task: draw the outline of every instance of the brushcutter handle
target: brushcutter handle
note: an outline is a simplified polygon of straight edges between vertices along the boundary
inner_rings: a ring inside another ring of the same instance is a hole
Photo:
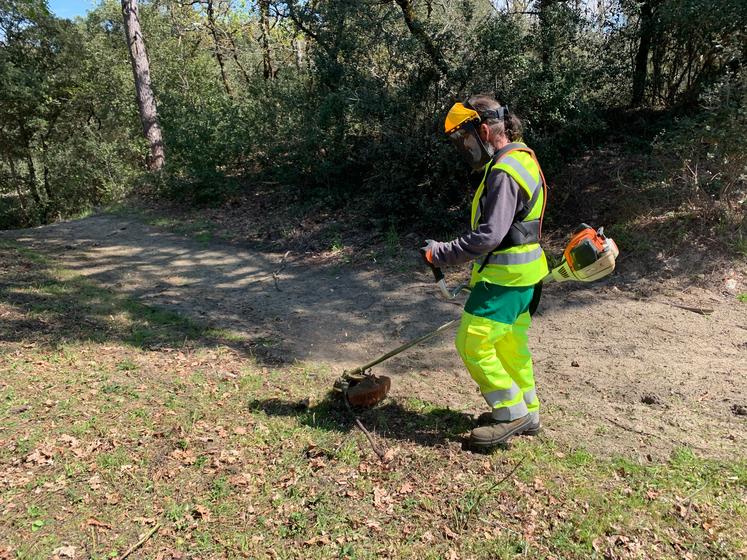
[[[431,270],[433,274],[435,283],[437,283],[445,279],[444,275],[441,269],[428,260],[427,253],[427,249],[424,247],[420,249],[420,254],[423,261]]]
[[[426,251],[424,247],[420,251],[423,260],[431,270],[434,277],[434,280],[441,293],[442,297],[447,300],[453,300],[461,291],[470,291],[468,284],[462,284],[451,290],[447,287],[443,271],[428,260],[426,256]]]
[[[445,277],[441,269],[429,262],[427,263],[430,268],[432,272],[434,277],[434,281],[437,283],[443,280],[445,280]]]

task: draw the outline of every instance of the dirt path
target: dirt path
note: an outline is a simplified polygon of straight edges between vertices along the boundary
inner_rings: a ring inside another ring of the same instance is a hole
[[[653,285],[645,281],[626,283],[624,274],[594,285],[548,285],[531,333],[546,437],[604,455],[620,453],[648,458],[666,457],[674,447],[688,445],[704,456],[733,457],[747,452],[747,417],[733,414],[732,405],[747,405],[747,306],[721,294],[695,288],[675,289],[675,285]],[[261,360],[303,361],[313,368],[327,363],[331,370],[321,377],[326,380],[458,315],[461,308],[438,300],[426,274],[384,274],[374,265],[366,269],[343,266],[314,267],[291,256],[279,272],[282,255],[217,243],[203,243],[152,228],[127,218],[104,215],[29,230],[0,232],[0,237],[10,238],[52,256],[61,266],[152,305],[163,306],[220,327],[242,331],[256,343]],[[376,368],[394,376],[393,398],[400,399],[413,397],[442,406],[478,412],[484,405],[453,349],[451,334]],[[676,307],[671,303],[714,309],[709,317]]]

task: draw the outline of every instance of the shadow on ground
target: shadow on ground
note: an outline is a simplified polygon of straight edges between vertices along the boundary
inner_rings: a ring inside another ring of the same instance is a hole
[[[201,338],[209,344],[217,340],[272,365],[296,360],[348,364],[367,361],[382,351],[458,317],[462,308],[440,301],[427,273],[391,272],[374,262],[352,270],[336,265],[316,266],[297,256],[262,252],[256,248],[219,243],[206,243],[168,233],[122,217],[103,215],[38,228],[0,233],[0,238],[54,259],[54,264],[24,253],[21,265],[0,275],[0,298],[34,313],[34,323],[8,321],[0,330],[0,339],[20,341],[37,336],[66,339],[118,340],[144,347],[183,343]],[[460,367],[450,347],[429,348],[429,363]],[[564,306],[585,305],[585,300],[565,299],[546,309],[546,314]],[[70,272],[68,280],[59,280],[51,273],[54,265]],[[125,330],[111,319],[125,315],[131,325]],[[6,247],[4,259],[10,265],[16,258],[14,249]],[[228,336],[214,336],[217,330]]]
[[[306,400],[256,399],[249,402],[250,410],[263,412],[269,416],[295,418],[300,424],[319,429],[345,433],[356,429],[353,414],[357,415],[367,429],[390,439],[407,441],[426,446],[442,446],[454,442],[463,443],[465,433],[475,427],[476,423],[472,415],[449,409],[428,405],[419,410],[412,410],[391,399],[387,399],[383,404],[371,409],[357,409],[352,412],[346,408],[340,396],[332,392],[322,400],[311,407]]]
[[[54,273],[49,262],[37,255],[8,246],[0,246],[0,305],[6,304],[0,324],[0,342],[36,343],[54,345],[77,341],[107,342],[114,341],[141,348],[154,349],[170,346],[178,346],[198,341],[202,344],[228,343],[238,349],[251,351],[252,345],[248,342],[224,339],[223,332],[166,309],[148,306],[118,291],[97,285],[79,276],[63,278]]]

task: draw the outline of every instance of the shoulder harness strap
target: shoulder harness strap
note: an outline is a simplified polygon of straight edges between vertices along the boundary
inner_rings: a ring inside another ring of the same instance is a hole
[[[495,154],[491,161],[490,167],[484,178],[486,180],[487,176],[503,157],[515,151],[520,151],[530,154],[538,168],[542,187],[536,188],[530,200],[516,214],[509,230],[500,244],[486,255],[478,271],[482,272],[487,264],[491,254],[496,251],[524,244],[537,242],[541,240],[542,226],[547,200],[548,188],[542,169],[533,150],[522,143],[510,143]],[[539,219],[527,222],[523,221],[531,212],[539,197],[540,192],[544,193],[542,208]]]

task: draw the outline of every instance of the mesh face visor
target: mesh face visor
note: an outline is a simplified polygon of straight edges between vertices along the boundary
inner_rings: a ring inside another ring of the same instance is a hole
[[[485,155],[485,149],[473,122],[468,122],[448,135],[450,139],[464,159],[467,164],[476,169],[484,165]]]
[[[500,107],[496,110],[485,110],[480,114],[467,103],[455,103],[447,114],[444,125],[445,132],[456,146],[466,163],[476,170],[481,168],[489,161],[493,153],[492,146],[486,146],[479,136],[478,125],[491,119],[504,120],[508,114],[508,107]]]

